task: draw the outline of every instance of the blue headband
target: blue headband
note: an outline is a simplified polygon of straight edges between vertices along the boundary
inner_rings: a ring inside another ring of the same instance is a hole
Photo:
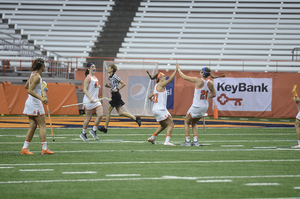
[[[90,63],[88,66],[89,69],[90,67],[90,66],[94,65],[94,63]]]
[[[205,67],[202,68],[204,75],[208,77],[207,73],[205,71]]]

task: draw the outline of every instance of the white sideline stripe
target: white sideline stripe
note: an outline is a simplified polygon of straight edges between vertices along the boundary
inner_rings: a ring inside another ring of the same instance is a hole
[[[0,169],[8,169],[13,168],[15,167],[0,167]]]
[[[298,141],[294,140],[283,139],[281,140],[271,140],[267,139],[269,140],[216,140],[198,141],[201,143],[237,143],[235,142],[242,143],[250,143],[257,142],[255,143],[264,142],[291,142],[295,143]],[[107,140],[93,141],[88,143],[93,144],[110,143],[114,142],[115,143],[146,143],[149,141],[123,141],[122,138],[118,139],[111,140]],[[84,142],[79,138],[73,138],[71,139],[76,139],[75,141],[75,142],[70,141],[50,142],[53,144],[82,144],[82,143],[86,144],[86,142]],[[22,144],[25,142],[0,142],[0,144]],[[184,143],[181,141],[174,141],[176,142],[171,141],[174,143]],[[49,143],[52,138],[49,137]],[[30,142],[33,143],[41,143],[39,142]],[[76,141],[77,139],[78,141],[77,143]],[[163,143],[163,141],[160,142]]]
[[[240,133],[241,134],[233,133],[229,134],[211,133],[207,133],[203,134],[200,134],[200,136],[221,136],[219,135],[226,136],[235,136],[252,135],[288,135],[294,135],[294,133],[244,133],[246,134]],[[144,136],[149,137],[149,134],[122,134],[122,137],[127,136]],[[76,137],[80,135],[80,133],[78,134],[59,134],[58,138],[59,137],[64,136]],[[0,136],[15,137],[26,137],[26,134],[22,135],[10,135],[6,134],[4,135],[0,135]],[[105,136],[115,136],[120,137],[120,134],[105,134]],[[171,136],[182,136],[186,134],[184,134],[178,133],[180,134],[174,134]],[[34,135],[34,137],[39,137],[38,135]],[[1,127],[0,129],[1,131]]]
[[[12,164],[0,164],[0,166],[43,166],[48,165],[46,166],[61,165],[111,165],[130,164],[178,164],[205,163],[244,163],[257,162],[255,163],[264,162],[299,162],[300,160],[300,159],[273,159],[269,160],[220,160],[200,161],[148,161],[128,162],[88,162],[68,163],[32,163]]]
[[[124,177],[137,176],[141,176],[141,174],[106,174],[106,177]]]
[[[253,151],[265,151],[284,150],[289,151],[300,150],[300,148],[296,149],[292,148],[273,148],[267,149],[269,148],[263,149],[259,149],[261,148],[255,149],[183,149],[185,147],[180,147],[181,149],[173,149],[167,150],[169,149],[161,150],[154,150],[156,149],[150,150],[90,150],[70,151],[55,151],[56,155],[58,153],[100,153],[117,152],[121,153],[126,152],[133,152],[131,151],[140,152],[185,152],[219,152],[238,151],[242,152]],[[15,153],[21,153],[18,151],[0,151],[0,154]],[[30,151],[38,153],[40,151]]]
[[[244,145],[221,145],[221,147],[244,147]]]
[[[229,179],[225,179],[223,180],[198,180],[195,182],[202,183],[207,183],[222,182],[231,182],[233,181]]]
[[[294,189],[300,189],[300,187],[294,187]]]
[[[98,172],[95,171],[86,171],[82,172],[62,172],[62,174],[94,174]]]
[[[207,179],[244,179],[261,178],[300,178],[300,175],[266,175],[262,176],[212,176],[194,177],[190,177],[172,176],[162,176],[163,178],[174,179],[190,180]]]
[[[252,148],[259,149],[276,149],[278,147],[274,146],[269,146],[271,147],[254,147]]]
[[[247,186],[277,186],[281,184],[279,183],[247,183],[243,185]]]
[[[74,179],[54,180],[42,180],[22,181],[0,181],[0,184],[11,184],[30,183],[51,183],[58,182],[56,183],[63,182],[88,182],[107,181],[126,181],[145,180],[172,180],[176,179],[187,180],[208,179],[213,178],[239,178],[247,178],[250,176],[216,176],[196,177],[185,177],[167,176],[162,176],[162,177],[142,178],[110,178],[90,179]],[[282,175],[282,176],[287,177],[296,177],[293,175]],[[267,176],[255,176],[258,177],[263,178]],[[297,175],[297,177],[300,177],[300,175]],[[276,176],[277,177],[282,177],[280,176]],[[276,177],[274,176],[272,176],[272,177]]]
[[[28,172],[42,171],[54,171],[54,169],[19,169],[19,171]]]

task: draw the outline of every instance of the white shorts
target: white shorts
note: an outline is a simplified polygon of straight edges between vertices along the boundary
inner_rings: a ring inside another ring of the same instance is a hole
[[[296,119],[300,120],[300,111],[299,111],[296,117]]]
[[[38,114],[43,115],[45,114],[45,111],[41,101],[39,100],[34,100],[31,98],[27,98],[26,102],[25,103],[25,107],[23,113],[24,114],[30,116],[37,116]]]
[[[172,116],[171,115],[167,109],[162,109],[158,110],[152,110],[153,113],[155,117],[157,122],[163,121],[164,120],[168,118],[168,116]]]
[[[102,106],[102,105],[98,100],[97,102],[89,103],[83,105],[83,109],[90,110],[92,110],[100,106]]]
[[[207,111],[208,107],[201,107],[191,106],[188,111],[187,114],[189,114],[193,117],[191,118],[200,118],[204,116],[205,116],[205,115]]]

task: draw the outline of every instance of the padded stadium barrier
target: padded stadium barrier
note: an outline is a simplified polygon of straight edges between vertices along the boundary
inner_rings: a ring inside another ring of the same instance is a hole
[[[273,118],[295,118],[298,112],[296,103],[292,100],[293,96],[292,91],[294,85],[298,85],[300,90],[300,73],[290,73],[266,72],[268,73],[260,72],[216,72],[212,71],[212,75],[217,76],[224,74],[226,74],[226,78],[220,78],[213,80],[215,81],[232,79],[236,79],[238,82],[243,84],[244,80],[256,83],[257,81],[261,82],[261,79],[271,82],[268,88],[265,84],[262,89],[262,95],[256,93],[255,90],[251,90],[246,95],[242,96],[241,106],[234,106],[234,101],[227,102],[228,104],[233,103],[234,110],[222,110],[222,104],[213,104],[213,100],[209,98],[209,104],[208,115],[213,117],[213,109],[214,105],[217,105],[219,110],[218,113],[219,117],[250,117]],[[183,80],[177,73],[176,75],[174,85],[174,104],[173,109],[169,109],[169,112],[173,115],[186,115],[186,114],[192,103],[194,88],[194,83]],[[221,86],[217,92],[217,96],[213,99],[217,99],[222,93],[227,96],[229,96],[234,92],[224,85]],[[191,76],[200,77],[199,71],[183,71],[184,74]],[[242,108],[247,109],[248,104],[244,104],[248,99],[251,103],[250,111],[238,110]],[[260,106],[267,104],[270,103],[269,109],[259,111]],[[168,77],[174,72],[172,71],[159,71],[164,73]],[[101,83],[102,74],[101,72],[97,73],[97,77]],[[255,89],[255,85],[248,85],[249,88]],[[80,77],[84,80],[84,76],[76,75],[76,79]],[[264,96],[267,90],[271,95]],[[251,111],[251,110],[256,108],[259,110]],[[216,91],[218,88],[215,84]],[[238,85],[232,85],[236,87]],[[122,99],[126,102],[126,99]]]
[[[79,110],[77,106],[66,108],[62,108],[63,105],[74,104],[78,103],[76,93],[76,87],[74,84],[64,83],[47,83],[48,88],[49,92],[47,92],[47,97],[49,100],[49,104],[48,104],[51,115],[79,115]],[[13,85],[8,82],[0,85],[0,103],[1,107],[0,110],[0,114],[5,114],[22,115],[27,97],[28,97],[27,89],[25,89],[25,85]],[[45,113],[47,113],[46,107],[44,104]]]

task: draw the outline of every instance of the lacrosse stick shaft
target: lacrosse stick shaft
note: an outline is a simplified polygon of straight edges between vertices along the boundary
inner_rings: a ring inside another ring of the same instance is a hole
[[[54,135],[53,132],[52,124],[51,120],[50,113],[48,105],[47,106],[48,116],[51,130],[51,134],[52,134],[53,141],[55,141]]]
[[[91,102],[82,102],[84,103],[80,103],[68,105],[62,106],[62,108],[70,107],[80,105],[87,104]],[[95,102],[100,101],[104,99],[111,100],[110,98],[104,97],[102,98],[100,98],[94,101]]]

